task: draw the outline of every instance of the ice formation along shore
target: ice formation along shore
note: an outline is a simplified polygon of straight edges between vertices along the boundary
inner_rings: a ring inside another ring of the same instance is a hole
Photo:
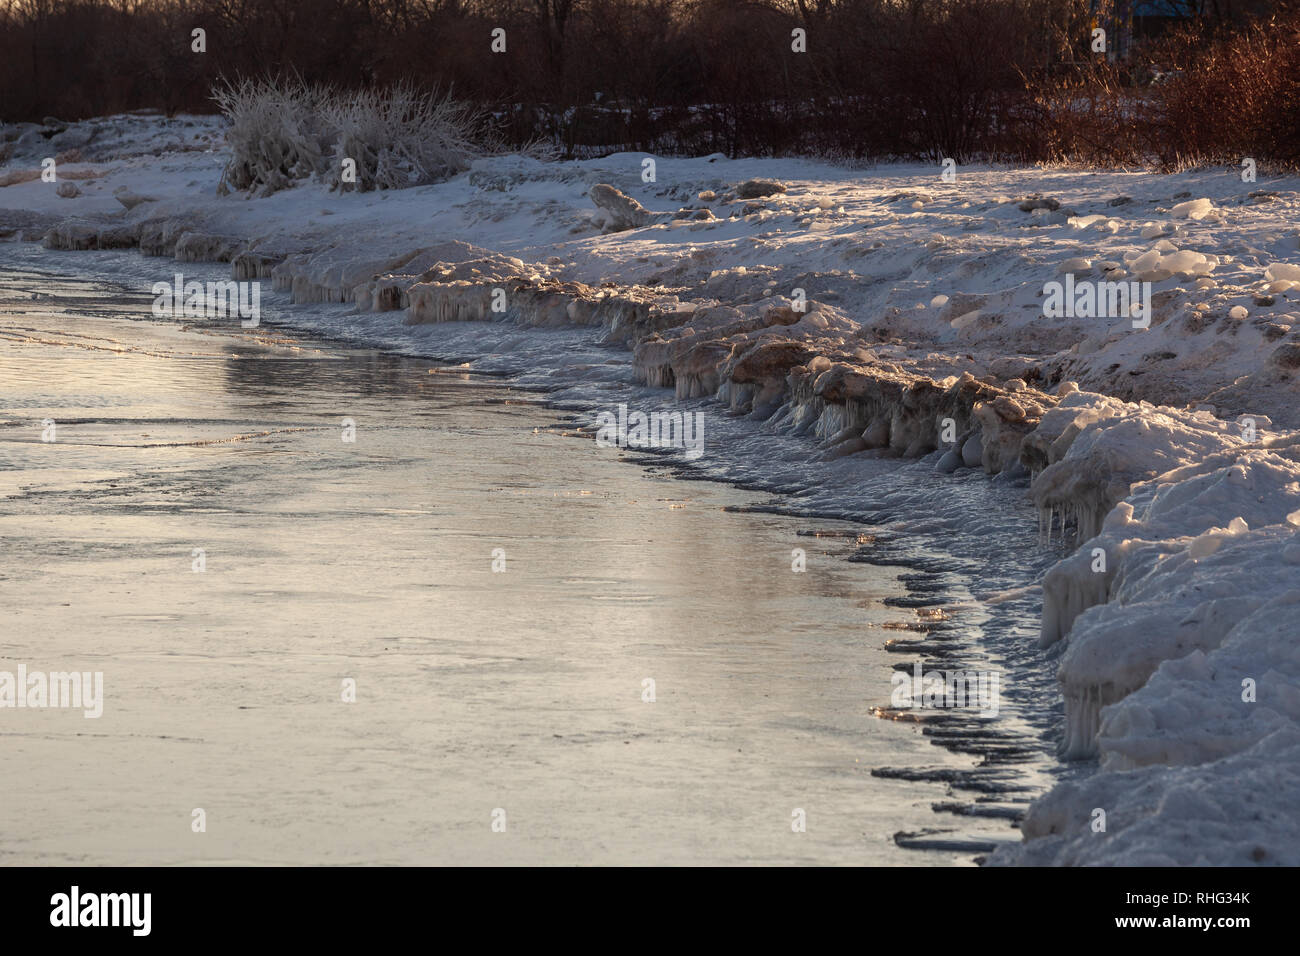
[[[11,126],[2,136],[12,155],[0,184],[0,237],[42,241],[51,249],[138,248],[143,255],[230,263],[234,279],[267,279],[298,303],[342,303],[407,324],[506,320],[538,327],[578,326],[631,351],[637,379],[685,398],[713,397],[733,412],[817,441],[819,456],[930,457],[940,475],[961,468],[1028,473],[1046,538],[1066,535],[1074,550],[1045,576],[1040,646],[1058,659],[1067,720],[1062,756],[1100,760],[1096,775],[1058,787],[1034,804],[1023,824],[1024,844],[998,851],[994,864],[1300,864],[1300,828],[1293,806],[1300,782],[1300,392],[1300,198],[1296,179],[1244,184],[1235,170],[1156,175],[1033,169],[969,169],[943,184],[937,167],[893,166],[862,172],[796,160],[657,159],[658,184],[641,182],[642,155],[560,164],[498,156],[437,187],[341,196],[311,184],[253,201],[213,194],[224,160],[216,120],[113,117],[53,131]],[[1150,327],[1137,329],[1126,318],[1044,317],[1044,285],[1061,277],[1152,284]],[[56,150],[77,194],[25,174]],[[1106,809],[1107,831],[1093,832],[1093,808]]]

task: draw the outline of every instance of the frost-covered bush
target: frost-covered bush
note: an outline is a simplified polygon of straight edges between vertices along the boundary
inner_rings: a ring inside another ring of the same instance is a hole
[[[337,132],[328,180],[334,189],[394,189],[440,181],[465,169],[482,140],[476,134],[481,125],[469,108],[448,98],[401,85],[387,91],[328,97],[324,110],[327,126]],[[344,161],[349,158],[355,162],[355,182],[343,177]]]
[[[232,154],[219,188],[267,195],[301,180],[315,178],[329,183],[332,189],[348,190],[395,189],[441,181],[467,168],[471,157],[487,148],[480,118],[472,109],[447,97],[402,84],[383,91],[353,92],[308,85],[296,80],[247,80],[222,84],[213,90],[213,98],[232,125],[227,137]]]
[[[244,79],[236,83],[222,83],[213,89],[213,99],[231,124],[226,138],[232,154],[223,174],[219,192],[231,189],[268,195],[297,181],[325,172],[331,135],[323,123],[323,114],[329,92],[294,80],[273,81]]]

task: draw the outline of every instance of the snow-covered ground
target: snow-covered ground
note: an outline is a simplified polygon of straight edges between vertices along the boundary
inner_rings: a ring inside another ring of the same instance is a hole
[[[999,851],[994,863],[1300,864],[1300,843],[1290,806],[1300,778],[1300,644],[1294,636],[1300,559],[1300,379],[1300,179],[1243,180],[1237,168],[1168,175],[1055,168],[962,168],[947,182],[940,167],[893,166],[856,170],[803,160],[672,159],[631,153],[563,165],[514,156],[486,158],[447,183],[395,192],[335,193],[312,183],[257,199],[215,194],[225,161],[219,121],[209,118],[114,117],[55,130],[9,128],[0,188],[0,236],[61,249],[126,248],[186,262],[231,262],[234,279],[267,280],[298,303],[339,303],[334,330],[410,349],[434,323],[491,322],[461,337],[466,358],[491,350],[499,367],[547,388],[600,383],[608,374],[582,347],[597,340],[627,347],[638,382],[764,421],[767,432],[808,435],[808,456],[837,462],[837,475],[880,458],[920,459],[938,482],[974,467],[1009,480],[1024,473],[1047,540],[1067,536],[1067,554],[1042,580],[1041,654],[1057,655],[1066,712],[1065,757],[1100,759],[1096,775],[1061,785],[1029,811],[1023,847]],[[1074,293],[1116,294],[1120,282],[1142,308],[1099,307]],[[571,330],[549,351],[514,333],[522,326]],[[155,270],[165,283],[185,266],[169,262]],[[57,181],[33,175],[55,156]]]

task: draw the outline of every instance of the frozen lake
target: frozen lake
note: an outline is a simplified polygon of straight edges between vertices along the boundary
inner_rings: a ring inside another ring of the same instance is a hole
[[[103,716],[56,708],[0,710],[0,758],[7,770],[0,821],[0,860],[13,864],[970,863],[972,851],[903,849],[893,835],[935,830],[975,842],[1019,839],[1005,818],[939,818],[930,806],[954,795],[935,781],[872,776],[880,766],[969,770],[980,758],[934,746],[917,722],[876,719],[899,658],[884,647],[925,612],[883,603],[904,594],[896,569],[846,560],[870,533],[863,525],[752,510],[771,497],[718,482],[682,481],[672,470],[579,436],[533,394],[433,363],[282,330],[153,320],[146,296],[19,268],[0,272],[0,597],[5,607],[0,669],[103,672]],[[805,548],[810,573],[792,573],[792,549]],[[193,831],[194,810],[203,809],[207,831]],[[807,832],[791,829],[802,809]]]

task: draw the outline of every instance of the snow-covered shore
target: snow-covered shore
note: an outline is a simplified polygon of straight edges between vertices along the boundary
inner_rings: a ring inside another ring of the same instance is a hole
[[[562,165],[498,156],[437,187],[341,195],[311,184],[254,200],[214,194],[224,161],[218,120],[129,117],[89,121],[54,134],[22,129],[0,180],[0,238],[41,240],[52,249],[132,248],[183,262],[230,261],[234,278],[268,280],[299,302],[351,303],[375,327],[503,318],[543,328],[577,327],[633,352],[636,377],[685,399],[711,398],[777,432],[808,435],[820,459],[926,458],[941,475],[972,467],[998,476],[1027,472],[1046,536],[1071,535],[1075,549],[1043,579],[1042,650],[1058,656],[1067,722],[1064,756],[1101,758],[1097,775],[1058,787],[1029,811],[1024,846],[998,852],[994,863],[1300,864],[1291,800],[1300,771],[1300,647],[1293,624],[1300,562],[1300,379],[1300,240],[1297,179],[1243,183],[1237,169],[1159,176],[1057,169],[961,169],[946,183],[940,167],[894,166],[858,171],[801,160],[655,159],[655,182],[645,183],[640,153]],[[1045,317],[1045,285],[1070,282],[1150,282],[1149,324],[1122,317]],[[59,153],[57,184],[29,175]],[[183,266],[159,268],[162,282]]]

